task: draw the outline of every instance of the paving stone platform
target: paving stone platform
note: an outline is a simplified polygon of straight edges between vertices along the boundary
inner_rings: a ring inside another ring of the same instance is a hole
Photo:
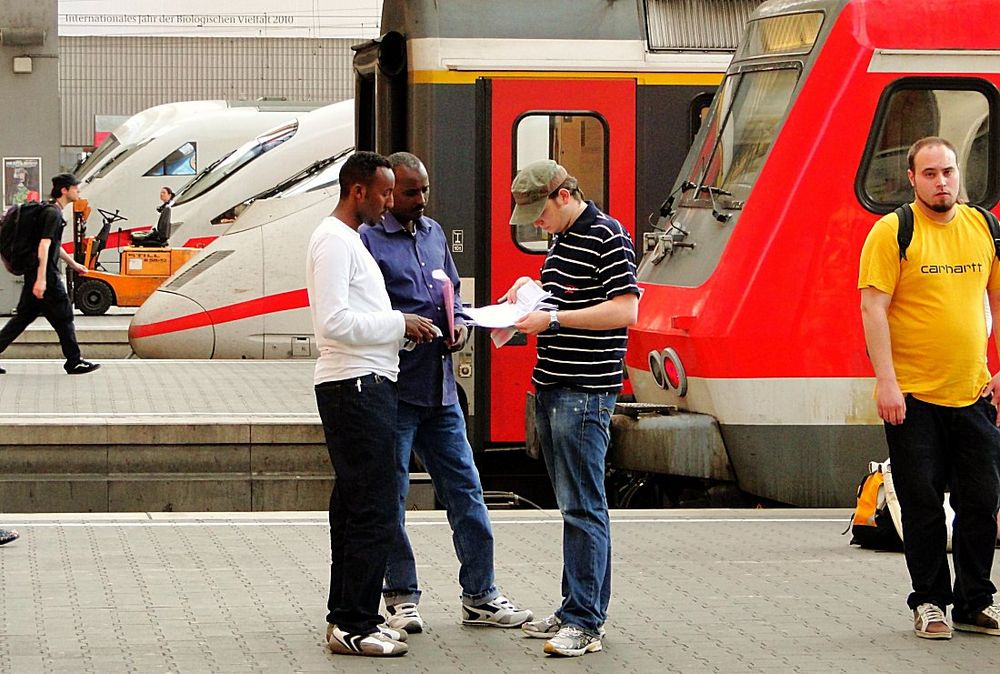
[[[849,514],[846,510],[786,510],[614,511],[614,587],[604,651],[571,660],[543,656],[541,640],[523,638],[518,630],[463,627],[459,624],[457,566],[443,512],[412,513],[410,531],[424,592],[421,609],[429,628],[410,639],[411,653],[395,660],[333,656],[322,646],[329,553],[325,513],[0,515],[0,526],[16,526],[23,538],[0,549],[0,671],[16,674],[56,673],[369,672],[594,672],[880,672],[1000,672],[1000,638],[959,633],[948,643],[913,638],[905,603],[908,583],[902,555],[853,549],[841,534]],[[494,511],[498,583],[513,599],[545,615],[558,601],[561,520],[555,511]],[[993,578],[1000,581],[1000,565],[995,564]]]

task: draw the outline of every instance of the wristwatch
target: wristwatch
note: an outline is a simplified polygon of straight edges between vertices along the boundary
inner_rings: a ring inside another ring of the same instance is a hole
[[[550,310],[549,315],[550,321],[548,327],[548,332],[557,332],[560,328],[560,324],[558,320],[557,314],[557,310]]]

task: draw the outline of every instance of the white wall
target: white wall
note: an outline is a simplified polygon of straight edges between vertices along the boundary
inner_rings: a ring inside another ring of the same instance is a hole
[[[377,38],[382,1],[378,0],[225,0],[212,0],[211,4],[203,0],[59,0],[59,36],[112,35],[152,37],[161,36],[208,37],[329,38]]]

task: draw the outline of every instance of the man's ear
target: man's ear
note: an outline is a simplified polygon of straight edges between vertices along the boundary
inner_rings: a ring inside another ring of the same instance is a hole
[[[911,187],[915,187],[915,176],[913,171],[909,170],[907,170],[907,176]]]

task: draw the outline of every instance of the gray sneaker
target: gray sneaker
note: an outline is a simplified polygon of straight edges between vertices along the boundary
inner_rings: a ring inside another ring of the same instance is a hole
[[[522,630],[528,637],[549,639],[558,633],[562,624],[560,619],[554,614],[538,621],[526,622],[521,627]],[[603,624],[598,627],[599,634],[602,639],[606,636],[606,630]]]
[[[531,620],[533,616],[532,611],[519,608],[503,595],[498,595],[492,601],[473,606],[462,603],[462,623],[466,625],[481,625],[508,628],[518,627]]]
[[[545,643],[544,652],[548,654],[567,656],[580,656],[585,654],[602,650],[602,643],[600,638],[589,635],[579,628],[572,625],[565,625],[550,639]]]
[[[368,634],[349,633],[333,625],[328,625],[327,632],[327,641],[329,649],[334,653],[339,654],[381,657],[404,655],[408,650],[408,646],[400,641],[393,639],[386,634],[388,628],[380,628],[380,631]]]

